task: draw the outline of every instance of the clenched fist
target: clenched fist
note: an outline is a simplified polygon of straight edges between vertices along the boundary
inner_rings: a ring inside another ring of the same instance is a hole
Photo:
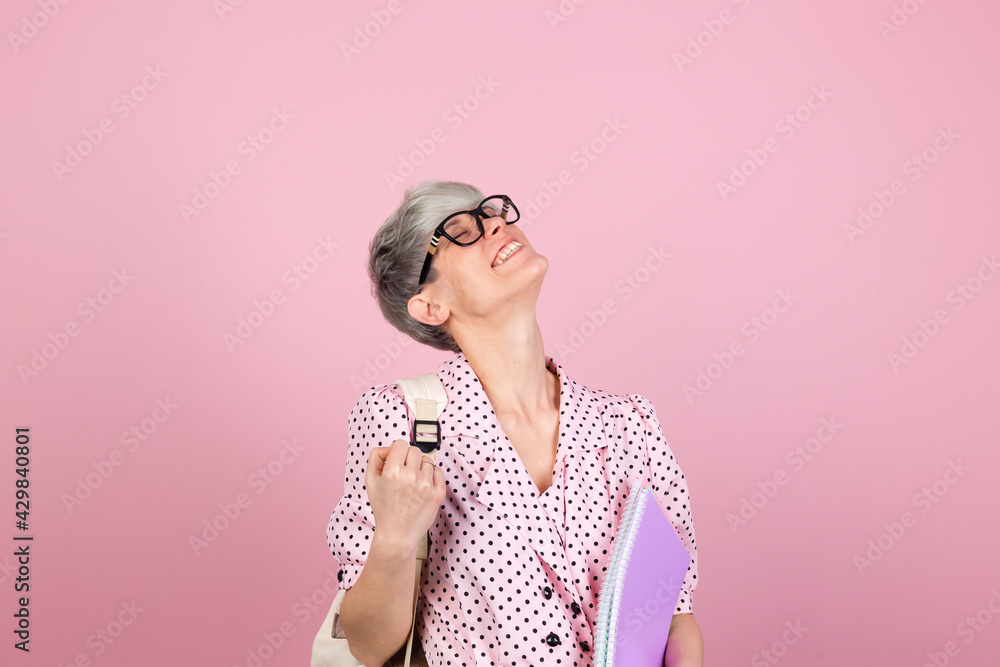
[[[397,439],[388,447],[377,447],[372,450],[365,475],[365,481],[377,531],[382,538],[403,548],[414,548],[434,522],[447,491],[443,471],[418,448],[401,439]]]

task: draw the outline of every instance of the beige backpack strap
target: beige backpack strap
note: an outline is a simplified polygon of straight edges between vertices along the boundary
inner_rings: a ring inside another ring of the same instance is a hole
[[[444,410],[449,400],[443,385],[435,373],[428,373],[410,378],[397,379],[393,381],[403,389],[406,403],[415,418],[413,433],[411,444],[418,446],[424,453],[430,453],[440,446],[440,431],[437,418]]]
[[[402,388],[406,403],[415,417],[411,440],[411,444],[418,447],[433,460],[440,445],[440,425],[438,419],[449,401],[443,385],[436,373],[428,373],[415,377],[398,379],[393,382]],[[425,533],[418,546],[416,565],[416,583],[414,591],[411,626],[407,641],[404,667],[410,666],[418,600],[419,582],[423,565],[429,554],[429,533]]]

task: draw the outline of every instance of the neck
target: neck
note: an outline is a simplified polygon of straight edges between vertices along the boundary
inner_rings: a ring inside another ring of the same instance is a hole
[[[559,410],[559,382],[555,375],[546,368],[544,347],[540,330],[532,311],[530,322],[525,322],[520,326],[508,320],[505,327],[484,332],[477,332],[475,336],[464,337],[456,336],[456,340],[480,381],[494,410],[498,415],[527,416],[543,414]]]

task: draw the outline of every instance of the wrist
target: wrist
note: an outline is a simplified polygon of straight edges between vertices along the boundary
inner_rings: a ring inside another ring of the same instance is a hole
[[[380,531],[376,528],[373,535],[370,551],[369,558],[373,556],[382,560],[403,562],[416,559],[418,542],[412,540],[402,536]]]

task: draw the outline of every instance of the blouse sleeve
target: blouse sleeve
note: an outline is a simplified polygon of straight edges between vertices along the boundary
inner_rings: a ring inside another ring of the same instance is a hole
[[[693,520],[687,481],[664,436],[652,404],[647,398],[639,394],[628,394],[629,398],[635,408],[640,422],[636,425],[644,431],[645,461],[652,489],[671,521],[679,537],[691,556],[691,561],[682,584],[675,613],[693,613],[693,593],[697,583],[698,561]]]
[[[389,446],[395,439],[403,439],[409,442],[410,430],[407,407],[399,386],[383,384],[372,387],[361,396],[348,418],[348,447],[343,496],[333,511],[327,529],[328,546],[340,566],[339,589],[348,589],[353,586],[365,563],[375,528],[375,523],[365,485],[365,474],[372,447]]]

